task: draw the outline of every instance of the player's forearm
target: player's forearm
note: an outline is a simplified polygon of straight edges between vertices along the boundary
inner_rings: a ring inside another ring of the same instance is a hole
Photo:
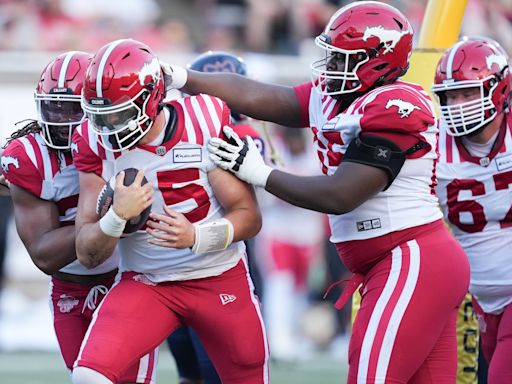
[[[188,71],[188,78],[186,84],[181,90],[187,93],[192,94],[204,93],[216,96],[225,101],[232,110],[244,115],[260,120],[270,121],[287,126],[299,126],[300,122],[300,109],[293,88],[256,81],[240,75],[224,73],[204,73],[193,71]]]
[[[93,268],[102,263],[112,255],[117,244],[118,239],[104,234],[100,228],[98,222],[94,223],[84,224],[78,231],[76,238],[76,251],[79,262],[87,268]]]
[[[256,209],[243,208],[239,208],[231,211],[227,213],[224,217],[230,221],[233,225],[234,231],[233,242],[246,240],[253,237],[260,231],[262,224],[262,220],[261,216],[260,211]]]
[[[52,230],[40,236],[39,241],[30,245],[26,244],[30,256],[36,266],[44,273],[50,275],[56,272],[76,259],[75,242],[75,230],[73,225],[70,225]]]

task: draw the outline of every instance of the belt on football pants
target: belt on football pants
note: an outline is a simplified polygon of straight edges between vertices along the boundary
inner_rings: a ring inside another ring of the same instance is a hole
[[[109,272],[101,274],[89,275],[81,275],[71,274],[59,271],[55,272],[52,276],[57,279],[63,281],[86,285],[101,283],[110,278],[115,277],[118,271],[117,268]]]

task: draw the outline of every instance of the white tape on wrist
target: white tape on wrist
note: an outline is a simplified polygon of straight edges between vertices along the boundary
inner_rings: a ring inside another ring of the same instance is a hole
[[[223,218],[209,223],[195,225],[195,241],[191,251],[198,254],[224,250],[232,243],[234,234],[234,228],[232,223],[227,219]]]
[[[111,237],[120,238],[123,233],[127,220],[122,219],[116,214],[111,206],[108,210],[106,214],[99,220],[99,224],[100,228],[104,234]]]

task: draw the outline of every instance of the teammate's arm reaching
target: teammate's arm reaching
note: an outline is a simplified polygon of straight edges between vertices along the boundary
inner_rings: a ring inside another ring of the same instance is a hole
[[[256,119],[274,122],[288,127],[300,127],[301,119],[300,106],[293,87],[260,82],[240,75],[229,73],[207,73],[195,71],[186,71],[184,68],[162,64],[162,68],[166,76],[166,85],[170,88],[178,88],[185,93],[192,94],[205,93],[218,97],[226,102],[229,106],[233,110]],[[232,92],[235,88],[238,92]]]
[[[380,164],[377,160],[362,162],[365,153],[354,148],[354,154],[350,160],[342,162],[334,174],[329,176],[297,176],[271,168],[265,164],[254,143],[250,137],[246,137],[243,142],[230,127],[224,127],[224,132],[231,140],[231,144],[219,138],[212,138],[207,146],[212,160],[220,167],[234,173],[241,179],[251,184],[265,188],[269,192],[282,199],[294,205],[324,213],[341,214],[351,211],[384,189],[390,184],[398,172],[399,168],[387,172],[387,164]]]
[[[123,186],[124,172],[117,174],[114,195],[114,203],[107,213],[100,220],[96,212],[96,205],[98,196],[105,183],[102,178],[93,173],[80,172],[80,195],[76,220],[76,248],[78,260],[88,268],[92,268],[100,264],[111,256],[122,233],[126,221],[138,215],[153,202],[153,187],[151,182],[141,186],[141,182],[144,176],[144,171],[140,170],[131,186]]]

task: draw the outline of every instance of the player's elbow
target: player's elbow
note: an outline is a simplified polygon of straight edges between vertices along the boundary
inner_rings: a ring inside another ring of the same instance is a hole
[[[77,258],[80,264],[84,266],[85,268],[90,269],[94,268],[100,264],[97,257],[93,253],[85,252],[77,252]]]
[[[256,210],[253,214],[253,220],[252,218],[250,229],[251,229],[250,233],[248,237],[251,238],[257,235],[260,231],[262,227],[262,218],[260,210]]]
[[[49,260],[41,258],[34,258],[33,260],[36,267],[40,270],[47,275],[51,275],[58,271],[60,269],[59,268],[52,264]]]

